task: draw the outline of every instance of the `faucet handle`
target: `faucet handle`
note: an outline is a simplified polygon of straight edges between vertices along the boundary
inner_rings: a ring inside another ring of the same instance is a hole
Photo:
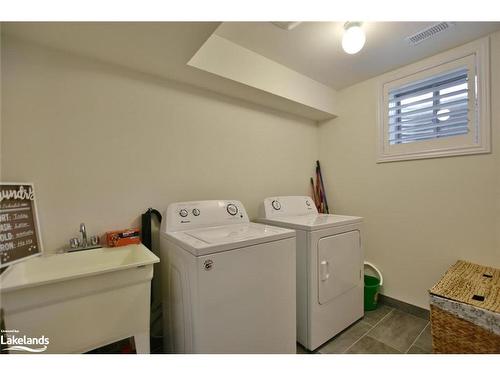
[[[74,249],[80,247],[80,242],[79,238],[75,237],[75,238],[70,239],[70,248]]]
[[[100,241],[99,240],[99,236],[95,235],[92,235],[90,238],[90,242],[92,246],[94,246],[98,245]]]

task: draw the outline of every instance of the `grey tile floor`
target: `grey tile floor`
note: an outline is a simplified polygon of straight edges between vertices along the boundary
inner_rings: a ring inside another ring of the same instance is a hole
[[[297,343],[297,354],[309,353],[328,354],[425,354],[432,353],[432,345],[429,321],[385,305],[379,305],[377,309],[373,311],[365,312],[365,316],[313,352],[308,351]]]

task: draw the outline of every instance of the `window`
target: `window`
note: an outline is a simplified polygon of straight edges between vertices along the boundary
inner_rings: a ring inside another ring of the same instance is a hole
[[[463,135],[469,133],[468,112],[469,103],[468,86],[468,72],[466,67],[455,71],[448,72],[408,86],[394,89],[389,92],[388,113],[389,124],[388,128],[390,145],[402,144],[458,135]],[[475,93],[471,97],[474,99]]]
[[[488,52],[488,38],[478,41],[409,66],[385,76],[381,84],[379,106],[379,137],[378,162],[458,155],[490,152],[489,129]]]

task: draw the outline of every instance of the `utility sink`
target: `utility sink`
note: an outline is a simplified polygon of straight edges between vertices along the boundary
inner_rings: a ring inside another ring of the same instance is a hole
[[[24,345],[40,351],[46,346],[45,353],[82,353],[125,338],[134,336],[137,353],[149,353],[150,287],[153,274],[153,264],[159,262],[159,258],[142,245],[130,245],[117,248],[101,248],[71,253],[57,254],[38,257],[12,266],[0,276],[0,304],[4,312],[6,330],[15,330],[12,335],[36,338],[43,336],[49,340],[49,345]],[[26,352],[21,347],[10,352]]]

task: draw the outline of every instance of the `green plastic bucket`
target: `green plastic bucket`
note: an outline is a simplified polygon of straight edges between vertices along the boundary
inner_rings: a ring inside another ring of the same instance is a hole
[[[377,277],[366,275],[364,277],[364,310],[367,311],[375,310],[377,308],[378,294],[380,286],[380,281]]]

